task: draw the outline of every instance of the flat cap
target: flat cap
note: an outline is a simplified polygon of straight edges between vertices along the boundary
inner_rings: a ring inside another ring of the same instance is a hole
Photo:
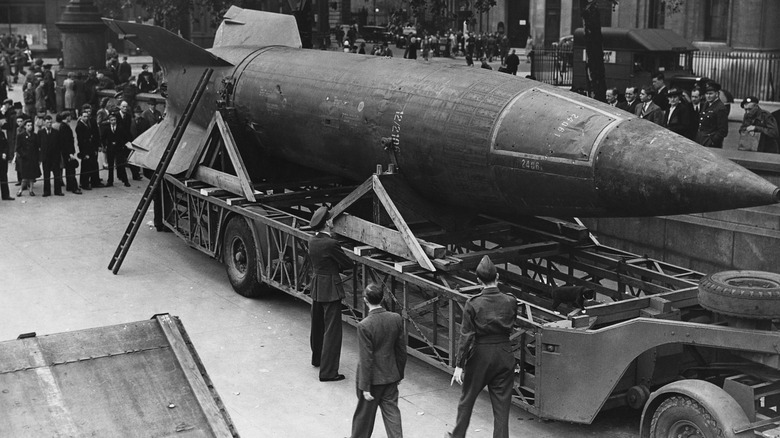
[[[745,98],[740,104],[741,107],[744,108],[746,104],[750,103],[754,103],[758,104],[759,103],[759,99],[757,97],[753,96],[749,96]]]
[[[495,280],[497,273],[496,267],[495,266],[489,257],[490,256],[485,255],[481,260],[476,269],[476,273],[479,278],[484,281],[487,282]]]
[[[330,216],[329,210],[327,206],[323,206],[316,210],[313,215],[310,222],[310,227],[315,230],[322,228],[326,221]]]

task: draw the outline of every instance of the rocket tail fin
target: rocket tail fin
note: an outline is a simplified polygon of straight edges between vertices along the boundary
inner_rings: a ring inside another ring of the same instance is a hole
[[[224,19],[217,30],[214,42],[214,47],[231,46],[252,46],[263,47],[276,45],[297,48],[301,48],[302,44],[295,17],[288,15],[244,9],[232,5],[224,15]]]
[[[233,65],[225,60],[161,27],[150,25],[103,18],[105,24],[122,38],[130,41],[147,52],[161,64],[165,70],[169,70],[173,67],[181,66],[225,67]]]

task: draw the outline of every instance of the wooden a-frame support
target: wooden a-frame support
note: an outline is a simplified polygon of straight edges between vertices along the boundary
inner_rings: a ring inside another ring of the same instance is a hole
[[[194,178],[224,190],[244,197],[251,202],[256,202],[255,193],[252,183],[229,127],[224,120],[220,112],[216,111],[206,131],[205,135],[198,146],[186,174],[186,178]],[[236,175],[217,170],[212,168],[221,146],[228,155]],[[208,158],[209,162],[205,163]]]
[[[403,217],[393,200],[397,196],[403,196],[407,198],[417,196],[403,189],[403,185],[398,183],[384,184],[383,181],[388,182],[390,178],[400,178],[400,175],[386,174],[381,175],[375,174],[354,190],[331,209],[331,214],[334,218],[334,231],[341,235],[366,244],[385,252],[414,261],[421,267],[430,271],[437,270],[430,258],[443,258],[446,253],[446,247],[425,241],[416,238]],[[362,197],[372,192],[382,205],[395,226],[396,230],[344,213],[347,208]],[[404,270],[404,264],[398,264],[397,269]]]

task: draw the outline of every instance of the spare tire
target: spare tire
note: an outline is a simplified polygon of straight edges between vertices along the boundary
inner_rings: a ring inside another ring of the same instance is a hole
[[[749,271],[724,271],[705,276],[700,282],[698,297],[701,306],[716,313],[730,316],[754,319],[771,319],[780,318],[780,274],[758,271]]]

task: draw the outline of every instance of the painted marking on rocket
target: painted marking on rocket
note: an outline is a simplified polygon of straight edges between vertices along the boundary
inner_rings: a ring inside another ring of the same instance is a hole
[[[391,128],[391,136],[393,144],[396,148],[400,146],[401,122],[403,118],[403,111],[396,111],[393,118],[393,124]]]
[[[573,112],[570,116],[560,123],[560,125],[555,129],[559,132],[565,132],[565,128],[575,123],[574,121],[579,118],[579,115]],[[560,133],[554,132],[554,136],[559,137],[561,137]]]

